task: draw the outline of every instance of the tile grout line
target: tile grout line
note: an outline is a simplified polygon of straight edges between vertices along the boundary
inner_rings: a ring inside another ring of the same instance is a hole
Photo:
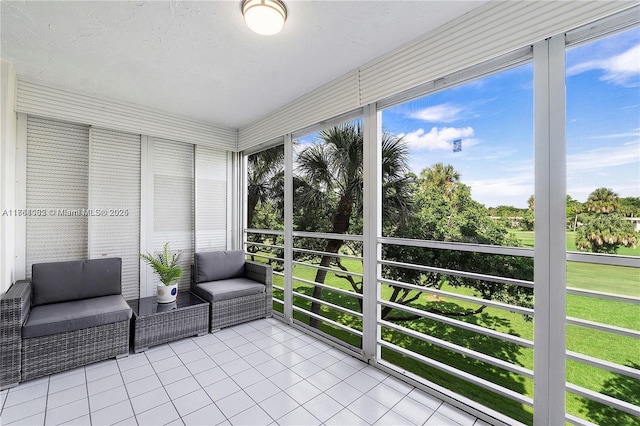
[[[255,403],[254,406],[258,406],[261,410],[262,408],[257,401],[254,400],[250,395],[245,392],[243,387],[233,379],[231,375],[228,375],[224,369],[222,369],[230,380],[231,380],[237,385],[240,387],[240,390],[224,397],[223,399],[240,392],[242,391],[245,394]],[[213,402],[223,415],[228,422],[231,423],[231,419],[227,417],[227,415],[217,406],[216,402],[212,400]],[[231,350],[242,359],[243,357],[234,350],[234,348],[229,347],[230,351]],[[277,422],[277,420],[273,418],[270,414],[265,412],[267,415],[272,421],[273,422]],[[250,407],[242,411],[238,413],[231,417],[234,417],[246,411],[253,407]],[[227,346],[224,340],[221,339],[219,340],[223,343]],[[219,368],[222,368],[222,365],[218,365],[216,362]],[[254,328],[255,331],[260,331],[258,330]],[[269,379],[265,377],[265,379],[267,379],[268,380]],[[238,336],[243,337],[239,335],[238,333]],[[250,340],[249,343],[251,343]],[[229,361],[232,362],[234,361]]]
[[[207,395],[211,400],[213,405],[215,406],[217,410],[221,413],[225,420],[221,421],[216,424],[220,424],[226,421],[230,423],[231,423],[230,420],[213,399],[209,395],[202,385],[200,384],[193,374],[192,375],[200,387]],[[212,358],[213,357],[206,352],[205,353],[210,360],[217,366],[215,367],[222,369],[226,376],[232,380],[230,376],[221,368],[221,364],[219,364]],[[228,347],[224,341],[225,340],[223,340],[216,336],[221,343]],[[196,343],[196,345],[201,348],[200,349],[204,351],[201,346]],[[195,412],[205,407],[200,407],[199,409],[194,411]],[[215,335],[215,333],[211,333],[209,334]],[[229,347],[229,349],[233,350],[233,349]],[[214,382],[214,384],[216,383],[218,382]],[[181,415],[181,419],[182,421],[182,417]],[[186,424],[184,421],[182,422]],[[189,372],[191,373],[190,369]]]
[[[307,403],[311,401],[321,395],[324,395],[331,399],[335,401],[330,395],[326,393],[326,391],[319,388],[312,383],[307,380],[310,377],[314,375],[312,374],[311,376],[307,377],[303,377],[301,382],[306,382],[312,386],[320,391],[320,393],[313,398],[312,398],[308,401],[305,402],[305,404],[298,404],[298,406],[304,408],[308,413],[309,411],[303,406]],[[336,402],[342,406],[342,409],[328,419],[326,420],[329,420],[337,415],[342,410],[348,408],[338,401],[336,401]],[[324,424],[324,422],[321,422],[313,413],[309,413],[321,424]],[[330,389],[337,385],[345,380],[346,379],[340,379],[340,381],[334,385],[329,388]],[[292,410],[280,417],[281,418],[288,414],[297,409],[298,408],[295,408]],[[335,359],[337,360],[333,363],[330,365],[334,365],[342,360]],[[290,369],[293,367],[287,367],[287,370],[291,371],[295,374],[297,374]],[[289,349],[292,351],[297,353],[296,351],[301,348],[297,348],[299,349]],[[309,343],[308,342],[306,346],[313,346]],[[322,351],[319,352],[321,353],[326,353],[326,350]],[[311,360],[310,359],[310,358],[305,358],[305,361]],[[286,389],[285,389],[281,391],[286,394]],[[300,364],[304,361],[301,361],[301,362],[294,365],[294,366]],[[283,342],[278,342],[279,344],[283,344]],[[330,375],[332,373],[326,372]],[[351,375],[350,375],[346,377],[351,377]],[[287,388],[288,390],[291,386]],[[321,370],[322,371],[325,369]]]
[[[177,355],[180,360],[189,373],[191,378],[193,378],[198,385],[200,389],[197,389],[184,395],[182,395],[178,398],[197,392],[200,390],[204,391],[211,400],[212,404],[221,412],[222,412],[212,399],[211,399],[195,376],[180,357]],[[219,365],[211,358],[209,354],[205,352],[201,346],[190,337],[189,340],[194,343],[198,348],[194,350],[200,350],[204,352],[207,358],[211,360],[215,365],[215,366],[219,368]],[[181,413],[179,411],[173,402],[173,398],[170,397],[175,409],[178,414],[180,421],[184,424],[186,424]],[[195,412],[208,406],[200,407],[186,414],[185,417]],[[200,361],[197,360],[193,362]],[[201,358],[204,359],[206,358]],[[166,388],[165,391],[166,393]],[[226,420],[226,415],[225,418]]]
[[[92,413],[90,399],[89,389],[88,382],[89,382],[87,374],[86,365],[85,367],[84,365],[83,370],[85,377],[85,387],[87,398],[87,404],[89,411],[88,416],[89,414],[89,421],[91,425],[93,424]]]
[[[153,363],[149,360],[151,366],[159,380],[161,384],[162,388],[167,395],[175,411],[178,415],[178,419],[184,424],[182,417],[173,400],[166,388],[165,384],[162,381],[158,375],[159,374],[154,367]],[[173,353],[173,356],[178,358],[178,359],[184,368],[191,373],[186,366],[180,357],[175,351],[173,347],[169,343],[167,345]],[[151,408],[151,409],[144,411],[138,414],[142,414],[153,409],[158,408],[156,407]],[[134,413],[134,417],[138,423],[137,415],[138,416],[135,412],[132,407]],[[184,379],[181,379],[171,383],[176,383]]]
[[[91,423],[91,413],[89,399],[88,388],[88,384],[85,367],[83,365],[83,374],[85,377],[84,384],[86,392],[86,396],[88,412],[86,415],[88,415]],[[43,425],[46,425],[47,416],[50,392],[51,376],[50,374],[47,381],[47,389],[45,405],[45,415]],[[78,415],[80,416],[62,422],[58,424],[63,424],[79,419],[85,415]],[[54,408],[55,409],[63,407],[74,403],[80,400],[72,401]],[[74,388],[75,386],[53,393],[61,393]]]
[[[223,364],[219,364],[206,352],[204,350],[198,343],[193,340],[193,336],[189,339],[199,348],[196,350],[201,350],[205,353],[206,357],[212,361],[216,366],[217,368],[221,368],[222,370],[227,376],[230,379],[240,387],[240,390],[229,395],[225,396],[225,398],[241,391],[244,389],[237,383],[233,380],[231,376],[226,373],[222,367]],[[191,378],[193,378],[198,384],[199,388],[204,391],[211,400],[213,405],[218,409],[223,416],[225,420],[219,423],[226,421],[230,422],[230,419],[226,415],[220,408],[216,403],[208,394],[204,388],[200,383],[192,372],[188,368],[180,358],[180,360],[183,364],[189,373]],[[222,343],[238,356],[240,360],[243,356],[234,351],[235,350],[227,345],[224,340],[218,338],[218,341]],[[181,421],[184,423],[183,417],[178,411],[176,407],[176,410],[178,413]],[[200,407],[192,412],[187,414],[188,415],[193,413],[205,407]],[[183,396],[199,391],[197,390],[189,393],[181,396]],[[243,337],[238,334],[232,338],[239,337]],[[251,398],[248,394],[249,398]],[[173,398],[171,401],[173,402]],[[237,415],[241,413],[237,413]],[[201,358],[204,359],[206,358]],[[247,410],[242,410],[245,411]],[[179,355],[178,356],[179,359]]]
[[[227,376],[235,383],[240,387],[240,390],[232,394],[233,395],[242,391],[251,399],[254,403],[254,406],[250,407],[238,413],[231,417],[234,417],[254,407],[255,406],[257,406],[262,410],[264,411],[260,405],[260,403],[256,401],[253,397],[245,392],[244,392],[244,388],[231,377],[233,376]],[[287,415],[296,409],[300,407],[303,407],[303,405],[298,403],[298,407],[295,408],[285,413],[281,416],[278,418],[281,418]],[[267,415],[272,421],[277,423],[278,419],[274,419],[270,414],[265,412]],[[286,390],[287,389],[279,389],[279,393],[283,393],[287,395]],[[233,352],[237,354],[242,359],[242,355],[235,351],[234,348],[230,348]],[[259,330],[254,328],[255,331],[259,331],[260,332],[266,337],[272,337],[272,335],[267,336],[267,335],[263,333]],[[295,374],[295,372],[291,371],[291,367],[289,367],[285,366],[287,370],[288,370]],[[274,346],[278,344],[283,344],[283,342],[278,342],[278,340],[276,344],[275,342],[272,346]],[[280,329],[281,331],[275,334],[280,334],[285,332],[285,330]],[[276,358],[267,353],[271,358],[272,359],[278,361]],[[269,382],[273,383],[270,379],[269,377],[265,377],[265,379],[271,381]],[[291,352],[295,352],[296,351],[287,347]],[[291,340],[296,337],[292,335],[292,338],[286,340]],[[226,414],[225,417],[230,423],[230,419],[226,417]],[[261,351],[263,349],[257,348]],[[302,381],[305,381],[304,377]],[[274,396],[276,395],[278,394],[274,394]],[[317,418],[315,419],[319,421]],[[251,343],[250,340],[249,343]],[[230,396],[232,395],[227,395]]]
[[[389,408],[389,412],[391,411],[403,401],[407,398],[409,398],[414,401],[419,403],[419,402],[409,396],[410,391],[409,393],[405,394],[404,395],[401,399]],[[419,425],[415,426],[420,426],[425,424],[429,419],[435,413],[437,409],[435,409],[429,416],[426,420]],[[397,414],[408,421],[414,424],[416,424],[404,416],[396,411],[393,412]],[[383,383],[386,379],[382,381],[379,383]],[[388,414],[388,412],[384,414]],[[392,376],[387,376],[390,377]],[[440,407],[439,405],[438,408]]]
[[[44,411],[43,424],[44,425],[46,424],[48,407],[49,397],[49,393],[51,382],[51,376],[49,376],[47,380],[47,389],[46,394]]]
[[[135,411],[131,402],[131,397],[127,388],[126,384],[120,364],[116,358],[116,362],[122,380],[124,389],[127,396],[127,400],[129,403],[130,408],[131,406],[131,411],[133,415],[133,419],[134,419],[137,425],[137,420],[136,416]],[[130,352],[128,356],[132,356],[131,351]],[[146,359],[146,353],[145,355],[144,353],[145,357]],[[152,369],[154,368],[151,365]],[[149,361],[148,358],[147,361]]]

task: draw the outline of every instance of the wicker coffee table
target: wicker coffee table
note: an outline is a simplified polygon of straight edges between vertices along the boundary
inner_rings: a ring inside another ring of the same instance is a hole
[[[143,351],[153,346],[191,336],[207,334],[209,329],[209,303],[190,293],[184,291],[179,293],[178,301],[168,304],[158,304],[155,296],[127,301],[133,310],[132,322],[134,326],[131,335],[134,353]]]

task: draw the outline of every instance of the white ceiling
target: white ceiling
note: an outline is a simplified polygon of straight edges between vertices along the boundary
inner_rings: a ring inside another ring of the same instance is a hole
[[[375,58],[386,53],[479,6],[486,1],[305,1],[285,0],[289,15],[283,31],[278,35],[267,37],[252,33],[244,24],[240,9],[241,1],[13,1],[1,0],[1,59],[11,61],[20,79],[133,103],[209,123],[238,128],[257,120],[269,112]]]

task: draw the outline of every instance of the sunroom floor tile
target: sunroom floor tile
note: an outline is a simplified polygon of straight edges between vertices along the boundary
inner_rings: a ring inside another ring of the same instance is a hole
[[[151,348],[145,352],[22,383],[16,387],[0,392],[0,424],[46,425],[53,424],[102,425],[108,424],[131,425],[317,425],[400,424],[433,425],[487,425],[472,416],[336,349],[319,340],[275,319],[267,319],[248,323],[203,336],[190,338]]]

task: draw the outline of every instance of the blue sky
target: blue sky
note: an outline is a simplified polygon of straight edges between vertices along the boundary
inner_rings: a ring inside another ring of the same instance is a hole
[[[472,197],[488,206],[507,205],[526,207],[528,198],[533,192],[533,64],[521,66],[388,109],[383,112],[383,129],[406,139],[411,151],[410,167],[417,173],[437,162],[453,165],[461,175],[461,180],[472,188]],[[603,186],[611,188],[621,196],[640,196],[640,30],[636,28],[567,51],[567,193],[582,202],[594,188]],[[462,151],[454,153],[451,142],[462,138]]]
[[[438,162],[452,165],[461,175],[461,180],[472,188],[472,197],[488,206],[498,204],[524,205],[533,191],[533,64],[528,64],[391,108],[383,112],[383,129],[399,136],[403,136],[411,151],[410,167],[416,173]],[[452,143],[454,139],[462,139],[462,151],[453,153]]]
[[[438,162],[452,165],[461,175],[461,181],[471,187],[473,198],[487,206],[510,205],[523,208],[527,207],[527,200],[534,192],[533,101],[533,65],[530,63],[383,110],[383,130],[404,137],[410,149],[410,167],[416,173]],[[609,187],[621,197],[631,196],[640,197],[640,28],[634,28],[568,50],[566,55],[567,115],[567,193],[583,203],[597,187]],[[299,139],[300,147],[315,140],[316,133]],[[462,139],[462,151],[454,153],[452,142],[457,139]]]

